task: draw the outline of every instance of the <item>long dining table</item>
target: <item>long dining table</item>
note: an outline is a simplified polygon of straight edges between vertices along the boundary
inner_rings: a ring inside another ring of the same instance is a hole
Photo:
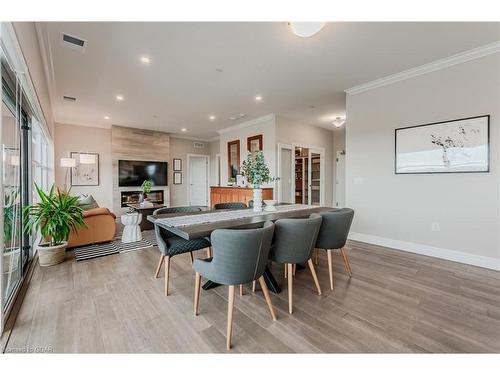
[[[336,208],[322,206],[302,205],[291,205],[277,205],[275,211],[268,211],[254,212],[252,208],[245,209],[217,210],[209,209],[197,212],[173,213],[153,215],[148,215],[147,220],[179,237],[188,240],[205,237],[209,237],[214,230],[221,229],[229,229],[256,228],[261,227],[267,221],[274,221],[285,218],[300,218],[307,217],[313,213],[318,213],[336,210]],[[280,293],[281,289],[278,283],[274,277],[269,267],[265,268],[264,278],[269,289],[275,293]],[[207,290],[218,286],[216,282],[208,281],[203,285],[203,289]]]

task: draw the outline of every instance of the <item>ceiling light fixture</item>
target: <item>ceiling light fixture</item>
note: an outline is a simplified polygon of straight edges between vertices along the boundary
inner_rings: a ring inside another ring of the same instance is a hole
[[[326,22],[289,22],[288,25],[291,29],[294,34],[300,37],[310,37],[318,33],[324,26]]]
[[[261,101],[262,100],[262,96],[258,95],[256,96],[255,97],[256,102],[257,101]]]
[[[214,121],[216,117],[214,115],[210,115],[209,118],[210,121]]]
[[[345,120],[341,117],[336,117],[334,121],[332,123],[336,128],[340,128],[345,122]]]
[[[104,116],[104,117],[105,120],[109,120],[111,118],[108,116]]]
[[[124,99],[125,98],[121,95],[116,95],[116,100],[119,101],[123,101]]]
[[[181,128],[181,129],[182,132],[186,132],[188,130],[185,128]]]
[[[142,56],[141,58],[140,56],[140,61],[144,64],[149,64],[151,62],[150,58],[146,56]]]

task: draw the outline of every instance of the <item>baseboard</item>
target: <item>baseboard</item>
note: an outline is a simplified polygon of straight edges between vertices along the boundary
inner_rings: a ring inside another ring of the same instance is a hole
[[[457,262],[466,264],[490,269],[500,271],[500,259],[476,255],[448,249],[441,248],[415,243],[381,237],[363,233],[351,232],[348,239],[391,248],[418,254]]]

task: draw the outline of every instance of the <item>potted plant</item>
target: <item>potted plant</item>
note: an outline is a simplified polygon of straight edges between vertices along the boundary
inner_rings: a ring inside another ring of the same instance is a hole
[[[253,187],[253,199],[254,203],[253,208],[254,211],[262,211],[262,190],[261,188],[262,184],[277,180],[279,178],[271,177],[269,169],[264,160],[264,156],[263,152],[259,150],[252,153],[248,153],[246,160],[243,161],[241,170],[243,175]]]
[[[78,197],[69,195],[69,191],[64,193],[57,189],[55,190],[53,185],[47,194],[35,184],[36,189],[40,202],[36,204],[25,206],[23,210],[25,221],[24,229],[26,233],[31,233],[35,230],[40,232],[42,239],[37,246],[39,257],[40,266],[49,266],[57,264],[64,261],[67,243],[71,230],[75,231],[79,228],[85,225],[82,208],[78,204]]]
[[[153,185],[153,181],[151,180],[144,180],[141,186],[142,192],[141,196],[139,198],[140,203],[142,203],[147,198],[147,194],[150,193]]]

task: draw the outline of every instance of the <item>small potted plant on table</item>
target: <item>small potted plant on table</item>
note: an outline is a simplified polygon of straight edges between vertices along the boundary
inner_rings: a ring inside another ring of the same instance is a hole
[[[142,204],[147,201],[147,194],[151,192],[153,184],[152,180],[144,180],[141,186],[142,192],[142,193],[139,200],[140,202],[140,204]]]
[[[58,189],[54,189],[54,184],[47,194],[35,184],[36,190],[40,200],[37,204],[25,206],[23,210],[25,218],[24,229],[26,233],[31,234],[33,230],[39,231],[43,238],[37,246],[39,257],[39,262],[41,266],[50,266],[63,262],[65,258],[65,252],[68,242],[67,243],[71,230],[76,231],[81,227],[85,226],[82,209],[78,204],[78,197],[69,195],[69,191],[64,193]]]

